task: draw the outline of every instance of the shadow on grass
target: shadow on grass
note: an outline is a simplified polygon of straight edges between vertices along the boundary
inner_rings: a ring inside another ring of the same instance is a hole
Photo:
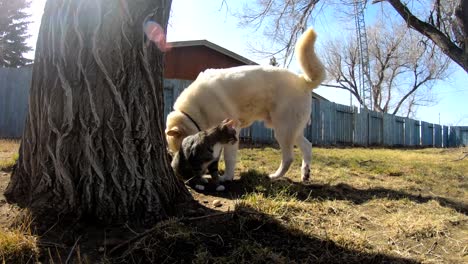
[[[170,222],[128,247],[124,254],[113,259],[122,263],[418,263],[414,260],[382,254],[363,252],[342,247],[330,240],[325,240],[306,235],[301,230],[289,229],[268,215],[256,211],[252,208],[244,206],[239,206],[232,212],[216,213],[198,217],[182,219]]]
[[[195,201],[179,205],[178,216],[161,222],[149,230],[135,228],[126,226],[114,227],[101,227],[86,223],[64,226],[54,226],[39,238],[42,254],[39,260],[43,263],[419,263],[414,260],[378,253],[350,249],[339,245],[332,241],[307,235],[300,230],[288,228],[272,217],[245,205],[238,205],[234,211],[222,212],[211,209]]]
[[[55,226],[40,234],[38,242],[43,253],[39,260],[46,264],[52,260],[56,263],[419,263],[414,260],[375,252],[373,248],[357,249],[342,246],[329,239],[311,236],[298,229],[289,228],[271,216],[260,212],[242,203],[230,212],[222,212],[207,207],[195,200],[178,206],[174,218],[163,221],[150,230],[136,227],[123,226],[107,227],[97,226],[91,223],[71,223],[67,225]],[[231,198],[235,198],[253,192],[261,192],[267,196],[286,191],[298,199],[347,200],[357,205],[376,198],[407,199],[420,203],[436,200],[443,205],[467,214],[466,205],[458,203],[439,197],[423,197],[399,191],[377,188],[360,190],[345,184],[332,185],[318,184],[305,184],[291,181],[286,178],[272,183],[266,175],[253,170],[241,174],[241,178],[227,185],[228,192],[211,194]]]
[[[356,204],[361,204],[376,198],[386,198],[392,200],[406,199],[418,203],[426,203],[433,200],[438,201],[442,206],[454,209],[463,214],[468,215],[468,205],[463,203],[446,198],[437,196],[427,196],[417,195],[401,191],[383,188],[358,189],[346,184],[341,183],[336,185],[307,183],[295,182],[285,177],[280,180],[272,181],[268,178],[267,174],[261,173],[255,170],[251,170],[241,173],[240,179],[227,184],[226,185],[228,192],[224,193],[212,193],[212,195],[216,195],[228,198],[238,198],[245,194],[252,192],[260,192],[266,195],[273,195],[280,191],[286,191],[300,200],[312,199],[335,200],[346,200]]]

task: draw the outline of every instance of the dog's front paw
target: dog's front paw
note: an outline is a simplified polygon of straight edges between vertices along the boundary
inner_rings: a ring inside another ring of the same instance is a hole
[[[270,174],[269,176],[270,180],[274,181],[277,180],[281,179],[283,177],[279,175],[275,173],[276,174]]]
[[[200,191],[204,191],[205,190],[205,186],[197,184],[193,187],[196,189]]]
[[[200,180],[201,183],[205,184],[209,183],[209,179],[205,177],[207,176],[205,175],[201,177]]]
[[[225,186],[221,185],[219,185],[216,187],[216,191],[221,192],[221,191],[225,191]]]
[[[310,177],[310,169],[308,165],[305,165],[305,166],[301,168],[301,178],[303,182],[305,182],[309,181]]]

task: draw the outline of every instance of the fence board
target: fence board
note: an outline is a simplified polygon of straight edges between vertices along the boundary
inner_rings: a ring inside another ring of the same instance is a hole
[[[443,143],[442,142],[442,126],[435,124],[434,127],[434,147],[438,147],[438,148],[442,147]]]
[[[24,128],[28,106],[28,100],[30,84],[32,76],[32,69],[31,65],[26,67],[18,68],[0,68],[0,138],[17,138],[21,136]]]
[[[449,145],[449,127],[447,126],[443,126],[443,147],[448,147]]]
[[[394,120],[394,127],[393,142],[393,146],[404,146],[405,142],[405,118],[396,116],[393,116]]]
[[[459,139],[459,127],[450,127],[449,132],[449,147],[453,147],[458,146],[460,140]]]
[[[406,118],[405,121],[405,145],[411,147],[420,146],[420,138],[421,140],[420,134],[420,130],[421,126],[420,121],[412,119]]]
[[[316,99],[317,98],[312,98],[312,106],[310,116],[310,123],[306,127],[304,130],[304,135],[312,144],[316,145],[320,143],[320,124],[319,120],[320,116],[320,100]]]
[[[192,83],[193,82],[189,80],[169,79],[164,79],[163,81],[164,93],[164,113],[165,123],[167,120],[167,115],[173,110],[172,107],[175,101],[182,91]]]
[[[421,145],[421,121],[416,121],[415,119],[413,130],[413,139],[416,147]]]
[[[387,114],[383,113],[382,116],[383,122],[382,120],[383,134],[383,139],[382,144],[385,146],[393,146],[393,137],[395,128],[395,124],[394,116],[392,115]]]
[[[241,138],[239,139],[250,142],[252,141],[251,132],[251,126],[249,126],[249,127],[241,129],[239,137]]]
[[[354,144],[362,146],[368,146],[369,142],[368,143],[369,135],[369,110],[363,108],[359,108],[359,113],[357,113],[357,110],[354,116],[355,121],[354,140]]]
[[[412,135],[414,128],[414,122],[415,120],[409,118],[405,118],[405,133],[404,138],[405,136],[404,143],[405,141],[405,146],[414,146],[413,133]]]
[[[405,118],[405,145],[408,146],[414,146],[419,144],[416,144],[416,141],[414,137],[415,123],[418,121],[409,118]]]
[[[322,145],[334,145],[335,143],[334,132],[335,128],[334,123],[334,118],[336,110],[335,109],[334,103],[323,101],[325,102],[321,102],[320,107],[320,123],[321,129],[320,134],[320,140]]]
[[[458,145],[456,146],[464,146],[464,147],[468,146],[468,127],[459,127],[460,131],[460,141]]]
[[[252,129],[252,139],[254,142],[261,143],[271,143],[275,142],[274,134],[272,130],[273,129],[267,128],[264,126],[263,122],[256,121],[251,125]]]
[[[383,143],[383,117],[381,113],[374,112],[370,112],[369,117],[369,145],[382,145]]]
[[[335,104],[335,130],[334,128],[335,134],[335,140],[336,144],[340,144],[349,145],[353,144],[354,119],[354,112],[352,107],[343,105]]]
[[[449,132],[449,144],[448,142],[449,147],[453,147],[468,146],[468,126],[460,126],[458,127],[450,127]]]
[[[422,135],[421,142],[423,143],[421,143],[423,147],[432,147],[433,145],[433,138],[434,128],[433,124],[426,122],[422,121],[421,124],[421,137]]]

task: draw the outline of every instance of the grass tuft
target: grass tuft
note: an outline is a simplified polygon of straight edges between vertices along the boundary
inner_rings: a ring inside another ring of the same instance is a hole
[[[30,213],[20,212],[17,217],[13,221],[13,226],[9,227],[3,227],[0,231],[0,257],[3,263],[29,263],[37,262],[39,255],[39,248],[37,244],[37,236],[33,235],[31,230],[32,218]]]
[[[11,170],[18,159],[19,155],[18,153],[19,145],[19,141],[17,140],[12,140],[0,139],[0,171],[7,171]]]

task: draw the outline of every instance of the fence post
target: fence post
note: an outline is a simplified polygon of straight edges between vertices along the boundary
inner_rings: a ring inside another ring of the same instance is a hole
[[[442,147],[443,143],[442,142],[442,126],[438,125],[434,125],[434,147],[438,147],[438,148]]]
[[[367,130],[368,128],[367,137],[367,146],[370,146],[371,142],[371,140],[370,140],[372,135],[371,132],[371,111],[367,110],[366,109],[367,115],[366,113],[367,119]]]

